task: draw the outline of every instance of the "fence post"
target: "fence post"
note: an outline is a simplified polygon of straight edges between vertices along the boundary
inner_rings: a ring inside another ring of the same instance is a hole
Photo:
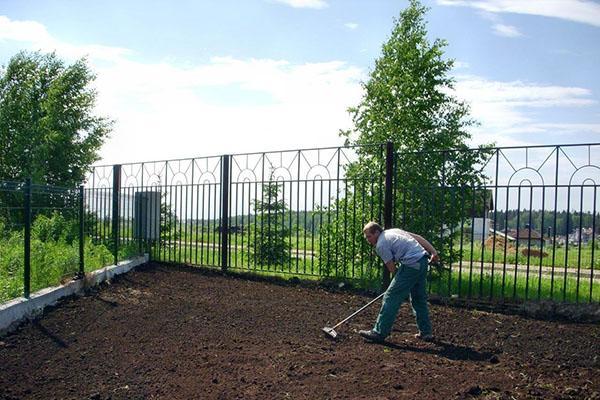
[[[119,198],[121,174],[121,165],[113,165],[113,176],[112,199],[112,232],[113,246],[114,264],[118,265],[119,234],[120,217],[119,212]]]
[[[221,239],[221,267],[223,272],[226,272],[228,267],[229,253],[228,239],[229,227],[229,185],[230,185],[229,178],[229,171],[230,155],[222,155],[222,161],[221,194]]]
[[[31,222],[32,218],[31,213],[31,209],[32,183],[31,178],[27,178],[25,183],[24,192],[24,297],[29,298],[30,294],[31,264]]]
[[[82,279],[84,275],[84,224],[85,220],[84,211],[85,213],[84,204],[84,189],[83,185],[79,185],[79,194],[78,198],[79,208],[79,269],[77,277]]]
[[[392,228],[393,204],[394,206],[393,197],[393,186],[394,164],[394,146],[393,142],[389,141],[386,144],[386,161],[385,182],[384,205],[384,229]],[[390,273],[384,265],[383,272],[383,279],[382,284],[384,291],[389,286],[390,280]]]

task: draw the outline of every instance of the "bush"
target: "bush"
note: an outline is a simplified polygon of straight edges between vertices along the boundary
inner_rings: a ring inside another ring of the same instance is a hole
[[[54,241],[63,241],[68,244],[72,244],[78,237],[78,221],[70,220],[66,220],[61,214],[54,212],[50,217],[43,215],[39,215],[35,220],[32,226],[32,238],[37,239],[43,242]]]
[[[64,277],[72,277],[79,270],[79,252],[78,229],[77,221],[67,220],[61,215],[56,213],[49,217],[44,215],[37,216],[32,226],[31,249],[31,292],[59,284]],[[23,295],[24,281],[24,235],[23,230],[8,231],[2,224],[0,228],[0,302],[15,298]],[[89,272],[113,263],[113,256],[110,250],[103,244],[94,244],[91,238],[85,236],[84,246],[85,270]],[[120,259],[137,253],[133,242],[123,246],[120,250]]]

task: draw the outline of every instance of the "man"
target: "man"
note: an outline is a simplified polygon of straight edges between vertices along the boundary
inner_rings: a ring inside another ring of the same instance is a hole
[[[365,225],[363,232],[365,239],[375,248],[377,253],[382,259],[390,273],[395,274],[383,298],[383,303],[373,330],[362,330],[358,333],[367,340],[382,343],[391,332],[399,307],[409,294],[411,303],[419,331],[415,337],[428,341],[433,340],[431,325],[429,317],[426,286],[427,271],[429,262],[438,262],[439,258],[435,249],[428,241],[419,235],[398,229],[383,230],[381,226],[375,222],[370,222]],[[396,263],[400,263],[400,267],[397,272]]]

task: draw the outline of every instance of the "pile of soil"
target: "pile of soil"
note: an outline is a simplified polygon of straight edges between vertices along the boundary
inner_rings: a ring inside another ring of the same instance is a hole
[[[394,331],[385,344],[367,344],[357,334],[357,330],[371,327],[379,307],[378,303],[338,329],[339,341],[328,340],[321,331],[322,326],[330,326],[367,302],[369,297],[292,284],[285,285],[218,275],[190,268],[148,264],[83,297],[66,300],[37,320],[0,339],[0,399],[237,399],[313,399],[334,398],[363,399],[440,399],[445,398],[509,399],[518,398],[600,399],[600,325],[546,321],[435,305],[431,309],[436,340],[430,344],[414,338],[416,327],[408,305],[402,306]]]

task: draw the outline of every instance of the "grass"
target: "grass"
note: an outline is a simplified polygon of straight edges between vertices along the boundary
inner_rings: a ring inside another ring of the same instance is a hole
[[[589,279],[557,276],[553,280],[545,276],[539,278],[535,272],[531,273],[528,280],[521,269],[515,281],[514,273],[508,271],[503,280],[501,268],[505,261],[504,252],[497,249],[493,261],[491,249],[482,250],[481,243],[468,243],[463,243],[463,270],[461,275],[456,269],[431,282],[432,291],[444,296],[476,297],[498,299],[520,300],[543,299],[572,302],[600,301],[600,287],[596,280],[591,286]],[[367,264],[359,262],[352,264],[344,260],[340,263],[335,263],[335,256],[326,250],[320,251],[320,237],[311,235],[305,232],[291,235],[290,242],[292,249],[291,257],[280,265],[262,265],[252,257],[248,244],[254,234],[254,230],[243,233],[234,233],[229,236],[230,249],[229,267],[233,270],[286,278],[349,280],[364,288],[377,288],[381,281],[381,270],[375,257]],[[32,239],[32,275],[31,291],[58,284],[65,277],[69,277],[77,272],[79,265],[77,241],[70,241],[61,236],[49,238],[46,231],[51,229],[41,224],[42,228],[33,231],[42,233]],[[180,232],[182,239],[173,239],[151,249],[153,259],[170,262],[219,267],[221,262],[219,233],[199,230],[197,235],[193,226],[184,224]],[[23,233],[14,232],[0,238],[0,302],[23,295]],[[92,243],[90,239],[85,240],[85,271],[91,271],[113,263],[113,257],[108,245]],[[513,252],[506,255],[506,264],[513,266],[517,263],[521,265],[552,266],[552,247],[548,246],[543,250],[551,254],[542,258],[517,255]],[[568,251],[568,265],[575,268],[579,265],[582,269],[591,268],[592,250],[590,245],[579,248],[571,246]],[[138,246],[134,240],[122,239],[119,254],[121,260],[140,253]],[[490,272],[481,273],[476,267],[470,272],[467,264],[481,262],[482,257],[485,263],[495,262],[496,272],[493,281]],[[565,247],[558,247],[554,256],[554,267],[564,267]],[[595,269],[600,267],[600,259],[597,248],[594,253]],[[120,233],[125,236],[130,235],[131,229],[127,225]],[[56,222],[41,221],[51,225]],[[151,250],[143,247],[142,251]]]
[[[554,281],[550,277],[533,274],[528,277],[522,272],[518,273],[515,280],[514,273],[508,273],[503,277],[501,273],[493,276],[489,273],[481,274],[477,271],[471,271],[465,269],[461,272],[454,270],[451,275],[448,271],[430,283],[432,292],[447,297],[454,295],[465,298],[475,298],[516,301],[533,300],[552,300],[558,302],[580,303],[595,302],[600,302],[600,280],[596,279],[592,282],[582,279],[578,281],[576,277],[555,276]]]
[[[31,241],[31,270],[30,293],[35,292],[44,288],[60,284],[62,280],[71,278],[79,271],[79,241],[69,243],[63,240],[49,240],[43,241],[34,237]],[[24,287],[24,244],[22,232],[16,232],[0,240],[0,303],[23,295]],[[89,272],[114,263],[114,257],[111,251],[103,244],[95,244],[87,237],[84,244],[84,271]],[[122,260],[128,258],[137,253],[137,247],[130,244],[124,244],[120,249],[118,258]]]
[[[553,250],[552,245],[548,246],[544,246],[543,251],[547,256],[539,257],[522,255],[521,251],[527,247],[527,243],[522,243],[519,248],[519,253],[510,250],[506,252],[506,264],[535,265],[562,267],[566,265],[571,268],[591,269],[592,265],[592,250],[594,258],[594,269],[600,269],[600,249],[596,243],[596,250],[592,248],[591,243],[580,247],[571,245],[567,248],[563,246],[557,247]],[[487,263],[504,263],[505,253],[503,248],[497,250],[492,258],[492,248],[485,248],[479,243],[473,243],[473,250],[471,250],[471,243],[463,243],[463,261],[469,262],[471,258],[475,261],[483,261]],[[532,250],[540,250],[536,247],[532,247]]]
[[[266,265],[256,261],[248,248],[230,248],[229,257],[229,268],[233,270],[252,272],[260,275],[277,276],[285,278],[300,277],[304,279],[330,279],[342,281],[354,281],[358,286],[371,289],[379,286],[381,281],[380,271],[375,264],[364,266],[359,264],[342,266],[326,270],[328,263],[325,255],[306,258],[292,256],[279,265]],[[220,246],[216,244],[206,245],[187,245],[182,243],[158,248],[154,247],[151,253],[153,259],[168,262],[207,266],[220,268],[221,256]]]
[[[549,277],[544,276],[540,278],[537,274],[531,273],[528,280],[523,271],[518,272],[516,282],[513,274],[507,272],[505,278],[497,271],[493,280],[490,273],[480,274],[477,270],[464,268],[461,274],[455,270],[452,274],[446,273],[431,282],[431,292],[444,296],[458,295],[462,297],[514,300],[553,300],[559,302],[600,302],[600,282],[596,279],[590,288],[590,281],[582,278],[577,283],[577,278],[569,277],[565,280],[562,276],[555,276],[554,281]],[[319,262],[318,256],[314,259],[291,258],[283,265],[263,265],[255,263],[248,251],[232,250],[230,252],[229,268],[236,271],[249,272],[264,276],[277,276],[287,279],[295,277],[312,280],[323,279],[323,266]],[[163,261],[207,266],[220,267],[220,248],[210,246],[200,247],[180,245],[167,248],[163,247],[158,255],[158,249],[153,249],[153,257]],[[380,271],[376,268],[355,266],[354,272],[349,265],[345,271],[340,267],[337,271],[331,271],[329,279],[349,280],[344,278],[344,273],[359,286],[370,289],[377,288],[381,281]]]

